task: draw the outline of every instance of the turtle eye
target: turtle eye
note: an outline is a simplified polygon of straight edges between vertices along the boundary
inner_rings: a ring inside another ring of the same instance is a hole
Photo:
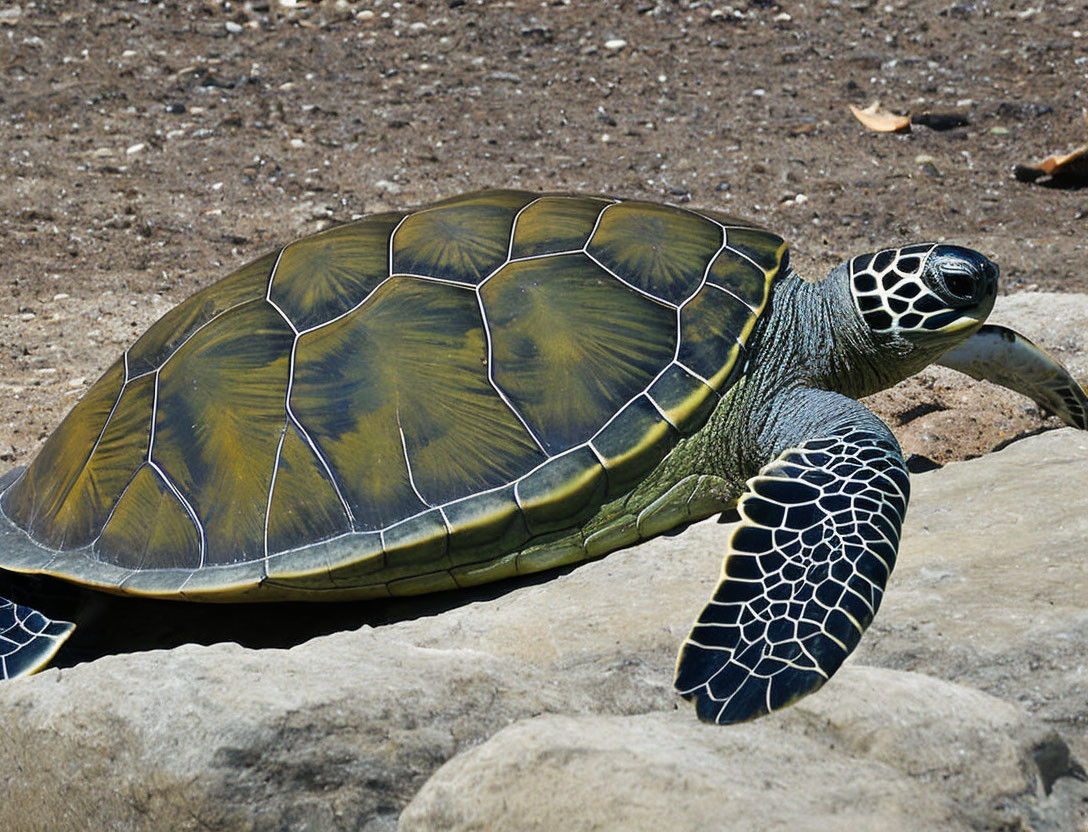
[[[951,273],[946,276],[945,284],[950,294],[959,299],[968,299],[973,296],[975,289],[975,282],[970,275],[959,273]]]
[[[941,245],[934,248],[926,262],[924,278],[927,287],[952,307],[957,308],[976,304],[989,294],[996,291],[997,273],[996,265],[979,253],[969,249],[956,246]]]

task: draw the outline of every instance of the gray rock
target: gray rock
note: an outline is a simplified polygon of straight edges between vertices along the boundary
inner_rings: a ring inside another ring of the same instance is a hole
[[[856,660],[814,696],[776,716],[728,730],[701,726],[670,691],[674,653],[718,575],[730,528],[710,521],[499,597],[426,618],[319,638],[290,650],[250,650],[227,644],[112,657],[0,686],[0,777],[8,787],[0,807],[0,829],[388,829],[436,770],[452,759],[405,815],[405,828],[439,828],[453,816],[476,822],[452,796],[482,754],[509,754],[509,766],[529,765],[583,734],[591,765],[550,763],[548,779],[522,778],[525,791],[591,796],[607,829],[618,805],[632,806],[623,829],[659,824],[652,780],[690,789],[672,812],[691,827],[734,814],[758,829],[795,821],[800,828],[858,827],[990,828],[999,823],[1038,829],[1068,829],[1086,794],[1067,744],[1081,756],[1088,709],[1083,657],[1088,650],[1088,619],[1083,608],[1088,511],[1088,440],[1065,429],[1019,442],[998,454],[917,477],[902,556],[883,609]],[[504,786],[495,778],[461,798],[471,803]],[[986,690],[987,695],[922,673]]]
[[[1011,702],[1017,702],[1064,731],[1079,756],[1088,758],[1088,666],[1084,665],[1088,638],[1088,521],[1088,435],[1068,428],[1027,439],[980,460],[954,464],[915,479],[916,495],[909,510],[897,570],[892,577],[883,609],[857,653],[858,661],[922,671],[979,688]]]
[[[826,696],[816,696],[778,718],[717,730],[693,723],[684,712],[633,716],[549,716],[520,721],[446,764],[427,783],[401,816],[400,832],[432,830],[693,830],[812,829],[861,830],[884,829],[941,830],[994,829],[1020,821],[1024,796],[1039,796],[1041,779],[1030,750],[1047,741],[1046,731],[1016,707],[975,691],[922,675],[853,665],[844,669]],[[1075,819],[1073,801],[1044,800],[1063,823]]]

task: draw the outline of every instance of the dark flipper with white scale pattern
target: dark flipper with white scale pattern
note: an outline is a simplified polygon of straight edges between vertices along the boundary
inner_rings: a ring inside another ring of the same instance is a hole
[[[0,597],[0,681],[31,674],[49,662],[61,645],[74,630],[74,625],[68,622],[50,620],[35,610]]]
[[[743,521],[732,536],[720,583],[680,651],[675,685],[683,697],[694,700],[700,719],[721,723],[742,722],[781,708],[822,686],[855,647],[876,612],[895,561],[909,493],[909,479],[900,451],[890,433],[873,431],[873,418],[788,449],[748,482],[749,490],[737,505]]]

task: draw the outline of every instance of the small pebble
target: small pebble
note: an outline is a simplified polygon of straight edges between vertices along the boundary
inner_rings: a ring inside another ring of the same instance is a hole
[[[240,34],[243,30],[243,26],[234,21],[225,21],[225,27],[228,32],[232,34]]]
[[[289,141],[289,145],[293,148],[302,148],[305,144],[304,140],[298,138],[294,138]]]
[[[146,145],[143,143],[137,143],[126,148],[126,155],[134,155],[139,153],[144,150]]]
[[[1000,126],[996,126],[991,128],[989,132],[994,135],[1006,135],[1009,133],[1009,129],[1006,127]]]
[[[616,38],[605,41],[604,46],[605,49],[611,51],[619,51],[627,46],[627,41],[619,38]]]

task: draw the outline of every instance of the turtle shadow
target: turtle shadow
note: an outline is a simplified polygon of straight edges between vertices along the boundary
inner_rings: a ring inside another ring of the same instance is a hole
[[[107,595],[49,577],[4,574],[4,596],[29,605],[51,618],[76,622],[77,628],[56,655],[49,666],[65,668],[107,656],[174,648],[186,644],[209,645],[228,642],[255,649],[287,649],[324,635],[434,616],[468,604],[496,599],[520,588],[549,582],[575,569],[577,564],[470,588],[412,597],[359,601],[278,602],[264,603],[204,603]]]
[[[582,561],[534,573],[512,577],[473,587],[408,597],[358,601],[214,603],[110,595],[47,576],[0,572],[0,595],[38,610],[51,619],[75,622],[77,628],[56,654],[49,666],[64,668],[110,656],[179,647],[186,644],[209,645],[232,642],[251,649],[287,649],[325,635],[435,616],[466,605],[496,600],[516,590],[552,582],[591,561]],[[683,523],[661,534],[666,537],[681,534],[692,523]],[[735,510],[724,511],[718,522],[734,522],[740,518]]]

